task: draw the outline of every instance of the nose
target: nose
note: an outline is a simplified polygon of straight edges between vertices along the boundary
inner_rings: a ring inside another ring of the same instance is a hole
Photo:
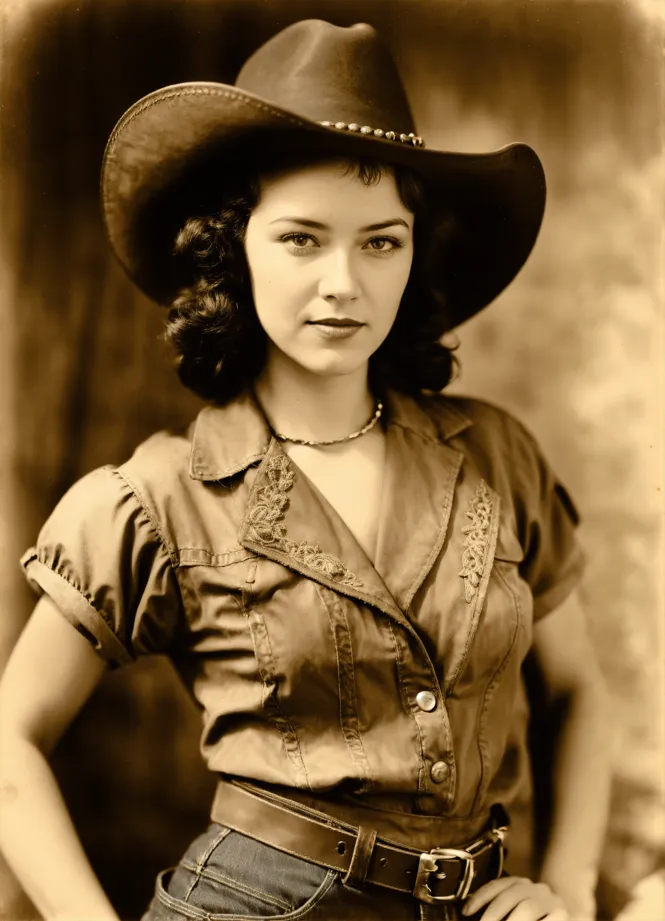
[[[322,264],[322,272],[319,284],[319,295],[328,302],[347,303],[356,299],[360,296],[360,282],[350,253],[339,249],[334,252]]]

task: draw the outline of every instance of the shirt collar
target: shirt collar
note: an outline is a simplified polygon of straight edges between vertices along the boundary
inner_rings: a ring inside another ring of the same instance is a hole
[[[245,392],[223,406],[208,405],[199,412],[193,427],[190,472],[192,478],[206,481],[227,479],[245,470],[265,457],[272,438],[267,422],[252,393]],[[471,420],[466,416],[445,397],[424,397],[418,400],[394,390],[387,390],[385,400],[387,424],[407,428],[428,440],[446,441],[472,424]]]

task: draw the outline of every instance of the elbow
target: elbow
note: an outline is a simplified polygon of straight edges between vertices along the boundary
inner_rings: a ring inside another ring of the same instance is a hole
[[[600,751],[605,751],[608,757],[612,757],[619,743],[619,734],[617,730],[616,707],[604,677],[598,669],[594,669],[580,678],[574,685],[563,692],[560,704],[567,718],[584,727],[584,731],[592,738]]]
[[[53,746],[47,737],[36,732],[5,712],[0,714],[0,795],[5,799],[7,795],[11,795],[11,788],[21,776],[22,766],[30,762],[37,756],[45,760],[50,757]]]

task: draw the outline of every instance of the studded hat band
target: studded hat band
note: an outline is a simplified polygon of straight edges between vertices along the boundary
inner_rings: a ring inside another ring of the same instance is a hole
[[[361,126],[356,123],[352,123],[325,121],[321,121],[320,124],[325,127],[332,128],[343,131],[357,132],[364,135],[370,135],[390,141],[409,144],[415,147],[425,147],[425,143],[422,137],[417,136],[413,133],[406,134],[397,132],[390,130],[386,131],[380,128],[373,128],[369,126]]]

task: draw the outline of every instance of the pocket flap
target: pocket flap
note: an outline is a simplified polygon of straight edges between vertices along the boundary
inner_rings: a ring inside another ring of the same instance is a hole
[[[495,560],[506,562],[521,563],[524,558],[524,552],[517,536],[511,528],[505,523],[501,522],[499,529],[495,554]]]

